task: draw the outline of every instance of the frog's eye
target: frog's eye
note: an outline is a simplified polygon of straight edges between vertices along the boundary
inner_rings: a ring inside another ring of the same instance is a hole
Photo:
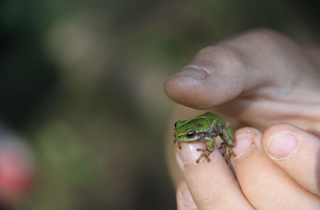
[[[188,138],[190,138],[194,137],[196,132],[192,130],[191,130],[187,132],[186,137]]]
[[[175,129],[177,125],[177,121],[174,125]]]

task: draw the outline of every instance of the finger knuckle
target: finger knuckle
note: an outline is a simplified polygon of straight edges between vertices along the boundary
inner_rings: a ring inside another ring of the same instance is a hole
[[[215,68],[218,72],[222,74],[226,74],[230,77],[238,77],[242,75],[243,73],[244,68],[242,52],[238,48],[237,46],[230,44],[220,44],[222,45],[211,46],[204,48],[200,50],[196,57],[200,57],[205,60],[206,60],[215,66]]]
[[[289,48],[295,47],[300,48],[298,44],[296,43],[290,38],[278,32],[268,29],[263,28],[261,29],[257,29],[246,33],[235,40],[236,42],[244,44],[242,46],[250,46],[265,52],[275,55],[282,53],[288,49]]]

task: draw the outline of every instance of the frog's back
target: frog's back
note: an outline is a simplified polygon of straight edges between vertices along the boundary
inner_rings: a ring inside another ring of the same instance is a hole
[[[198,127],[202,127],[202,129],[204,129],[208,128],[208,124],[206,118],[207,120],[207,117],[203,115],[200,115],[193,118],[183,121],[179,121],[177,122],[175,130],[179,129],[180,130],[186,130]]]
[[[209,128],[210,126],[215,119],[217,123],[216,127],[217,126],[220,125],[221,121],[222,123],[222,119],[213,113],[208,112],[204,114],[203,114],[187,120],[183,121],[178,121],[175,129],[183,129],[184,126],[186,130],[192,127],[200,127],[204,130],[210,129]]]
[[[199,116],[206,116],[209,120],[211,124],[214,120],[216,120],[216,122],[220,124],[220,122],[224,122],[223,121],[220,117],[215,114],[208,112],[202,115]]]

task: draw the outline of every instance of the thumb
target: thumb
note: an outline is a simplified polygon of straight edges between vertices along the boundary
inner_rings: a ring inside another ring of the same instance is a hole
[[[219,44],[202,49],[183,69],[170,77],[165,83],[164,88],[168,97],[174,101],[180,104],[199,109],[207,109],[220,104],[224,103],[237,97],[263,97],[281,101],[314,100],[314,95],[320,88],[318,68],[316,63],[303,48],[284,35],[268,30],[259,30],[247,33]]]

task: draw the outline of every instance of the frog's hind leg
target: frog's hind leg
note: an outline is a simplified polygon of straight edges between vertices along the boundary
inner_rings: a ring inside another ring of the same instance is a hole
[[[221,126],[218,131],[222,140],[230,147],[232,148],[234,144],[234,136],[232,128],[230,123],[226,123],[226,126],[222,125]]]
[[[222,142],[220,147],[218,148],[221,149],[222,149],[222,154],[225,158],[227,163],[230,162],[231,155],[235,157],[236,157],[236,156],[231,147],[230,147],[224,142]]]

